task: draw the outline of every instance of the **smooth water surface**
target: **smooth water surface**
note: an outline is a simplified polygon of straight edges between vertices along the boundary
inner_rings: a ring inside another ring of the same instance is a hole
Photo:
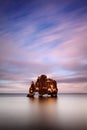
[[[81,94],[59,94],[57,98],[46,97],[42,98],[38,98],[37,96],[34,98],[29,98],[25,96],[27,95],[1,95],[0,98],[0,130],[11,129],[11,130],[16,129],[27,130],[25,129],[31,130],[44,129],[42,130],[49,129],[57,130],[62,129],[70,129],[68,130],[74,129],[78,130],[77,129],[82,130],[87,129],[87,95]]]

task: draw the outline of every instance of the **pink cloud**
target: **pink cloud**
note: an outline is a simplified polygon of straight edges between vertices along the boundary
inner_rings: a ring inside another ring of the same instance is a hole
[[[66,83],[60,83],[58,84],[59,92],[60,93],[87,93],[87,83],[79,83],[75,84],[75,83],[70,84]]]

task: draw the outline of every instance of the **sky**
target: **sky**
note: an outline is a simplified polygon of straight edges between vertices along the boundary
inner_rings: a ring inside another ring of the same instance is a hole
[[[32,80],[36,81],[37,77],[42,74],[46,74],[50,78],[54,78],[57,82],[57,86],[59,90],[59,93],[87,93],[87,1],[85,0],[0,0],[0,93],[27,93],[29,87]]]

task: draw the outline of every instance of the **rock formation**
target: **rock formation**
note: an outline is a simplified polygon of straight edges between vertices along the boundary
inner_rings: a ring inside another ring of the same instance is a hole
[[[29,94],[28,95],[29,97],[33,97],[34,96],[37,91],[39,95],[39,96],[43,96],[45,94],[51,95],[52,97],[56,97],[57,95],[58,90],[57,87],[57,82],[54,80],[49,78],[48,79],[46,75],[42,75],[38,77],[36,82],[34,84],[33,80],[29,89]]]

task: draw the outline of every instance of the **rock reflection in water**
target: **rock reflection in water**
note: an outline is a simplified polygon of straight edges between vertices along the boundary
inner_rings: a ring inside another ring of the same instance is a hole
[[[78,130],[76,129],[82,130],[87,128],[87,114],[86,110],[87,106],[86,99],[87,101],[87,96],[81,95],[59,95],[59,97],[55,98],[48,97],[48,98],[30,98],[29,101],[32,105],[32,113],[33,111],[32,117],[31,115],[32,121],[31,126],[33,126],[38,129],[39,128],[55,129],[60,129],[62,130],[71,129]]]
[[[54,129],[58,127],[58,119],[57,114],[58,116],[57,112],[58,114],[57,108],[58,98],[44,97],[42,98],[31,98],[29,99],[29,103],[33,104],[32,105],[32,112],[31,116],[32,120],[31,125],[32,128],[45,129],[43,128],[48,129],[46,128]]]
[[[0,97],[0,130],[22,130],[62,130],[62,129],[65,130],[87,130],[87,95],[67,95],[61,94],[63,95],[58,95],[58,97],[54,98],[50,97],[46,97],[40,98],[37,96],[36,96],[33,98],[28,98],[25,96],[7,96]]]

